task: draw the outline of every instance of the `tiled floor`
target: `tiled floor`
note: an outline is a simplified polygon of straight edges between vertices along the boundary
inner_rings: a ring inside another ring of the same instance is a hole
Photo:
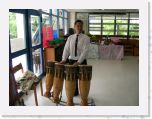
[[[95,105],[100,106],[134,106],[138,105],[139,101],[138,99],[139,95],[138,87],[139,81],[139,75],[138,77],[139,71],[139,64],[138,57],[125,57],[124,60],[120,61],[114,60],[96,60],[92,59],[88,60],[88,64],[91,64],[93,67],[93,74],[92,76],[91,85],[89,97],[94,99],[95,103]],[[53,103],[48,99],[42,96],[41,95],[39,85],[37,89],[38,97],[38,101],[39,105],[48,106],[54,106],[55,104]],[[33,91],[30,91],[28,95],[29,96],[24,96],[24,99],[25,105],[35,105]],[[65,89],[63,89],[63,100],[66,100]],[[79,97],[75,97],[73,102],[80,102]],[[45,93],[45,81],[43,78],[43,89]]]

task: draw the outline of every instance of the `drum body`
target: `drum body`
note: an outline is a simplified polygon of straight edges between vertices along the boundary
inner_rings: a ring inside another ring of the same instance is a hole
[[[76,88],[76,83],[77,77],[78,67],[70,65],[65,65],[65,75],[66,73],[65,78],[65,87],[67,99],[67,105],[69,106],[73,106],[74,105],[73,100],[74,95]]]
[[[55,63],[55,72],[53,86],[53,102],[58,104],[60,101],[59,97],[63,87],[64,77],[64,65],[63,64]]]
[[[46,91],[44,95],[46,97],[50,97],[51,95],[50,91],[51,91],[53,85],[54,73],[54,69],[55,61],[49,61],[47,62],[46,71],[46,81],[45,79],[46,83]]]
[[[81,99],[81,105],[83,106],[87,106],[88,104],[88,98],[90,87],[90,82],[92,75],[92,66],[90,65],[79,65],[79,87]]]

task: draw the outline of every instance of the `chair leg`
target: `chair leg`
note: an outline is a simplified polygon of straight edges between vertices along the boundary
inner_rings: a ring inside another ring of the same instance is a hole
[[[34,91],[35,103],[37,107],[38,105],[37,96],[36,87],[34,84]]]
[[[42,81],[41,79],[40,86],[41,92],[41,96],[43,96],[43,88]]]

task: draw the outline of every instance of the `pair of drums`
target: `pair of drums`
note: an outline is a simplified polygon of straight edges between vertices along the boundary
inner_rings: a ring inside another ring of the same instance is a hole
[[[54,103],[59,103],[60,101],[59,96],[61,93],[63,88],[64,78],[65,80],[65,87],[67,99],[67,104],[68,106],[72,106],[74,105],[73,100],[74,95],[76,88],[76,82],[79,78],[79,88],[81,99],[81,105],[83,106],[87,106],[88,104],[87,99],[88,101],[88,96],[90,88],[90,82],[92,75],[92,66],[88,65],[79,65],[78,67],[71,65],[65,65],[57,63],[55,63],[55,65],[54,70],[55,68],[54,75],[54,79],[52,86],[53,84],[53,99]],[[49,69],[48,70],[49,72]]]
[[[73,100],[74,95],[76,88],[76,82],[79,78],[79,88],[81,99],[81,105],[83,106],[87,106],[88,104],[88,96],[90,88],[90,82],[92,75],[92,66],[88,65],[79,65],[78,67],[70,65],[65,65],[65,87],[67,98],[67,105],[72,106],[74,105]]]

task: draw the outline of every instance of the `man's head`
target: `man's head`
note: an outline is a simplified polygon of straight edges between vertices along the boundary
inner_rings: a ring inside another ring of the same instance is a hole
[[[83,21],[81,20],[76,20],[74,24],[74,26],[76,33],[77,34],[81,33],[83,29]]]

